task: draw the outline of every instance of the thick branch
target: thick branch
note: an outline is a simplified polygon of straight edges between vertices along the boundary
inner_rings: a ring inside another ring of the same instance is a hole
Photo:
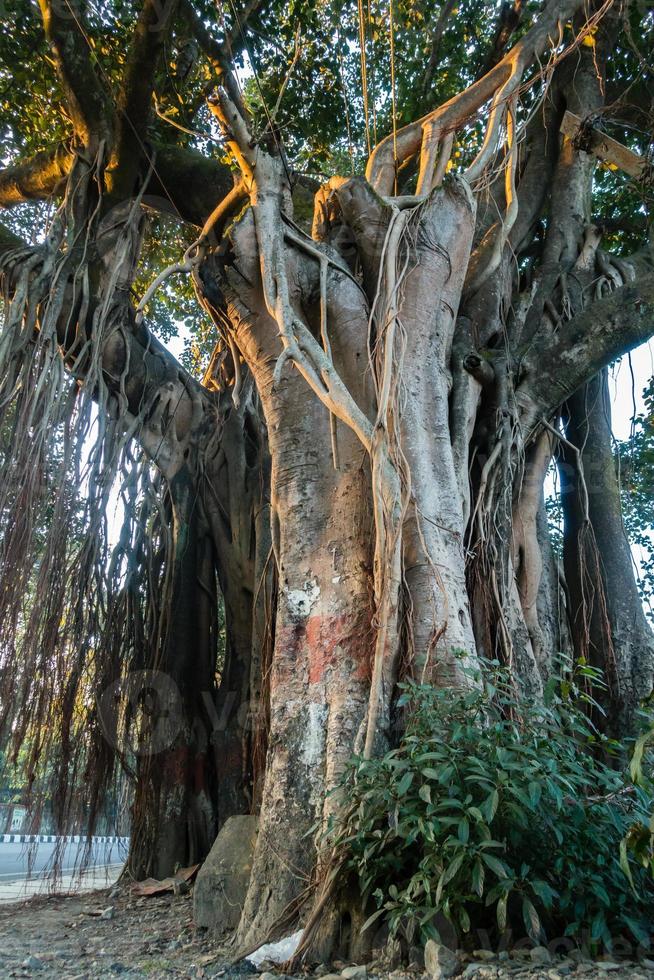
[[[220,72],[231,69],[232,65],[232,58],[241,51],[245,44],[244,29],[250,16],[261,6],[263,0],[249,0],[242,8],[231,30],[227,32],[223,40],[219,41],[212,36],[189,0],[182,0],[182,9],[190,24],[196,39],[201,48],[212,63]]]
[[[522,361],[527,373],[518,391],[518,396],[524,398],[527,418],[530,424],[543,415],[549,415],[583,384],[598,373],[605,366],[642,343],[654,334],[654,272],[613,291],[608,298],[595,301],[565,324],[565,328],[524,352]]]
[[[57,70],[64,92],[67,104],[76,133],[86,146],[94,136],[98,140],[110,140],[113,125],[113,115],[107,98],[90,60],[90,50],[83,32],[81,5],[75,0],[66,0],[62,3],[53,3],[49,0],[39,0],[46,38],[52,50]]]
[[[239,13],[234,6],[234,24],[220,42],[211,35],[189,0],[182,0],[184,12],[199,45],[205,54],[232,100],[243,115],[246,111],[241,98],[241,94],[232,71],[235,56],[241,52],[246,45],[245,30],[248,19],[261,5],[264,0],[248,0]]]
[[[113,197],[126,198],[132,194],[144,147],[150,115],[155,75],[177,4],[177,0],[164,0],[163,6],[158,0],[145,0],[134,29],[127,57],[119,96],[116,129],[116,143],[109,181],[110,192]]]
[[[65,182],[74,157],[67,145],[63,143],[50,150],[42,151],[27,159],[0,171],[0,208],[7,208],[33,200],[42,200],[64,192]]]
[[[155,147],[155,168],[145,192],[144,202],[150,207],[176,216],[182,220],[201,227],[217,205],[233,188],[233,177],[229,168],[218,160],[205,157],[200,152],[170,145]],[[74,156],[67,144],[62,143],[52,149],[38,153],[24,161],[0,171],[0,208],[9,208],[33,200],[43,200],[62,195]]]
[[[522,72],[540,56],[559,34],[559,26],[571,17],[581,5],[580,0],[550,0],[539,19],[494,68],[467,89],[434,111],[399,130],[394,138],[392,134],[379,143],[369,159],[366,174],[375,189],[382,194],[390,194],[393,186],[396,165],[419,151],[422,142],[423,128],[427,123],[438,126],[441,132],[455,130],[492,97],[496,91],[513,76],[518,80]],[[394,161],[394,150],[398,159]]]

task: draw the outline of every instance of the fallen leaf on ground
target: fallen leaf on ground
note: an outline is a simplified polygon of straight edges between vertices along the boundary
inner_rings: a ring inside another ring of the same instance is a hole
[[[151,896],[175,891],[175,886],[182,882],[188,882],[192,881],[201,865],[199,863],[187,868],[179,869],[174,876],[160,880],[148,878],[143,881],[132,884],[132,891],[136,894],[142,896]]]

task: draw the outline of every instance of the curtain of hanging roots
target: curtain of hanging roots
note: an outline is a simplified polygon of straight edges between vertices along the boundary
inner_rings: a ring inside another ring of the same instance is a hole
[[[134,770],[133,738],[143,719],[119,692],[119,683],[132,669],[156,668],[165,638],[170,534],[163,480],[135,443],[139,420],[127,412],[123,378],[110,392],[103,374],[102,353],[113,331],[129,329],[126,307],[110,278],[94,303],[89,276],[98,208],[94,168],[79,160],[73,169],[66,197],[42,245],[6,252],[0,261],[5,319],[0,338],[0,744],[8,771],[17,766],[27,788],[27,800],[34,828],[48,809],[58,833],[83,826],[90,836],[105,812],[114,812],[125,789],[125,776]],[[116,248],[123,259],[134,246],[135,211],[122,230]]]

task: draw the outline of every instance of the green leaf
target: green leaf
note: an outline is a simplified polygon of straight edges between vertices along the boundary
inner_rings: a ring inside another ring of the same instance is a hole
[[[398,796],[404,796],[413,782],[414,774],[410,769],[403,776],[399,783],[398,783],[396,791]]]
[[[619,860],[620,866],[629,881],[632,890],[635,894],[635,887],[629,862],[627,847],[627,839],[623,838],[620,843],[619,848]]]
[[[542,902],[548,912],[552,907],[554,899],[558,894],[547,882],[540,880],[531,880],[529,883],[534,893]]]
[[[371,925],[383,914],[388,910],[384,906],[374,912],[366,921],[362,927],[361,930],[362,933],[366,931],[370,925]]]
[[[499,794],[497,788],[494,788],[482,805],[481,809],[488,823],[491,823],[497,811],[499,800]]]
[[[485,873],[484,867],[480,859],[478,858],[473,866],[472,877],[472,886],[473,890],[480,898],[483,897]]]
[[[534,781],[529,783],[528,788],[529,797],[533,806],[537,805],[541,798],[542,788],[540,784]]]
[[[431,795],[431,787],[425,783],[420,787],[419,794],[420,799],[429,804],[431,804],[432,800]]]
[[[652,739],[654,730],[650,730],[639,737],[635,744],[630,766],[630,775],[633,782],[638,785],[643,784],[642,761],[645,749]]]
[[[470,827],[468,819],[464,817],[458,822],[458,836],[459,840],[463,843],[467,843],[469,839]]]
[[[426,767],[421,770],[423,776],[428,779],[440,780],[440,772],[433,768],[429,767]]]
[[[462,852],[453,859],[453,860],[442,873],[439,880],[436,893],[436,904],[439,904],[444,886],[452,880],[459,870],[463,862],[465,856]]]
[[[537,912],[534,906],[528,898],[523,897],[522,908],[523,919],[528,935],[536,942],[539,940],[541,931],[541,923]]]
[[[502,933],[505,931],[507,922],[507,907],[509,892],[505,892],[498,900],[496,908],[496,912],[498,927]]]
[[[484,851],[481,855],[481,858],[488,867],[497,875],[502,878],[507,878],[508,874],[504,863],[494,856]]]

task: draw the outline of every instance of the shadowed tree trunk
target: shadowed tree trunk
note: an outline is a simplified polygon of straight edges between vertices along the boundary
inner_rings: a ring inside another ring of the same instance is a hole
[[[622,521],[620,495],[611,434],[611,415],[607,371],[603,372],[578,391],[566,403],[564,414],[566,437],[578,452],[564,451],[560,467],[564,525],[564,562],[566,581],[570,598],[572,631],[576,655],[603,669],[610,691],[607,719],[599,723],[614,735],[633,725],[633,713],[650,691],[649,675],[654,657],[654,643],[651,630],[646,621],[634,576],[633,559]]]

